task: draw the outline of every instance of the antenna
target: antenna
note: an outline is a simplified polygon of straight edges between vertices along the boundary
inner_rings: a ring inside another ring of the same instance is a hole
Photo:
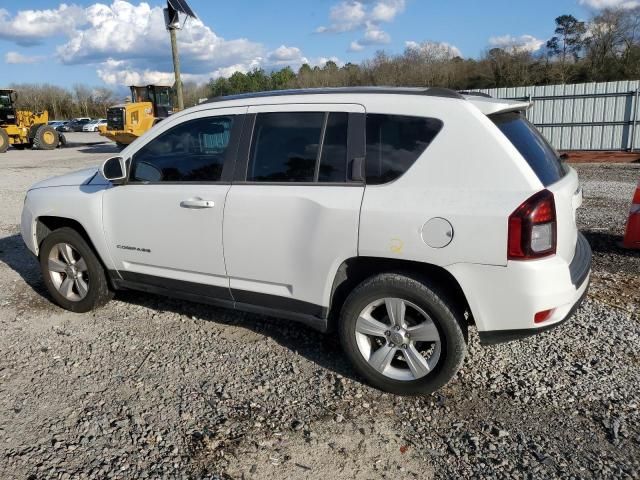
[[[197,16],[185,0],[167,0],[167,6],[164,10],[165,25],[170,34],[171,46],[174,67],[175,81],[175,86],[177,95],[178,109],[183,111],[184,105],[182,83],[180,73],[180,66],[177,43],[176,30],[181,29],[179,18],[179,12],[189,17],[197,19]]]

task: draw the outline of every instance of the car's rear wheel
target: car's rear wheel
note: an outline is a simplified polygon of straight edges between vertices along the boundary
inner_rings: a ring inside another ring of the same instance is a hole
[[[113,297],[103,267],[90,246],[80,234],[71,228],[65,227],[54,231],[45,238],[40,247],[40,265],[45,285],[56,303],[68,310],[79,313],[86,312],[105,304]]]
[[[455,374],[461,365],[466,353],[466,336],[464,319],[458,310],[439,289],[425,280],[404,275],[388,273],[375,276],[365,281],[350,294],[342,309],[340,328],[341,342],[346,353],[360,374],[376,387],[392,393],[403,394],[424,394],[433,392],[448,382]]]

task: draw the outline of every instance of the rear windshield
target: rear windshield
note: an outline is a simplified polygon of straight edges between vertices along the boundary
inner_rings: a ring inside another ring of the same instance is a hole
[[[512,112],[495,115],[490,117],[502,132],[511,142],[525,159],[536,174],[545,187],[561,179],[565,174],[566,170],[555,151],[537,129],[519,113]]]

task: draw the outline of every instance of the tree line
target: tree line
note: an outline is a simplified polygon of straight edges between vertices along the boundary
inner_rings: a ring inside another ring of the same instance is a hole
[[[51,119],[67,119],[77,117],[89,117],[94,118],[105,117],[107,108],[116,102],[116,96],[111,89],[104,87],[91,88],[87,86],[78,84],[69,89],[49,84],[13,84],[9,87],[17,91],[16,107],[21,110],[27,110],[35,112],[47,110]]]
[[[305,64],[295,71],[289,67],[269,72],[262,69],[256,69],[247,73],[237,72],[227,78],[218,78],[206,84],[184,83],[185,106],[196,105],[200,99],[247,92],[295,88],[383,85],[388,86],[446,87],[459,90],[600,81],[633,80],[640,79],[640,7],[632,9],[606,9],[595,15],[588,22],[583,22],[570,15],[556,17],[554,34],[539,51],[531,52],[518,45],[487,49],[479,59],[461,58],[451,46],[434,42],[410,45],[400,55],[379,51],[371,58],[359,64],[350,63],[340,66],[330,60],[321,67]],[[78,116],[105,117],[107,107],[125,100],[106,87],[91,88],[78,84],[69,89],[50,85],[20,84],[11,86],[19,92],[18,107],[35,111],[48,110],[51,118],[70,118]]]
[[[273,89],[378,85],[390,86],[445,87],[459,90],[555,84],[626,80],[640,79],[640,7],[632,9],[605,9],[587,22],[580,21],[571,15],[562,15],[556,18],[554,34],[537,52],[531,52],[518,45],[487,49],[479,59],[461,58],[451,46],[434,42],[409,45],[402,54],[392,55],[380,50],[371,59],[358,64],[348,63],[341,67],[329,61],[323,67],[304,65],[296,72],[288,67],[270,73],[258,69],[248,73],[237,72],[228,78],[219,78],[210,82],[211,95],[216,96]]]

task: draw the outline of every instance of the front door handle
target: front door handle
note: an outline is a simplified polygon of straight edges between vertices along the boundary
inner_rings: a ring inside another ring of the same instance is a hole
[[[209,200],[197,199],[192,199],[188,200],[184,200],[180,202],[180,207],[185,208],[198,209],[209,208],[213,208],[215,205],[214,201]]]

